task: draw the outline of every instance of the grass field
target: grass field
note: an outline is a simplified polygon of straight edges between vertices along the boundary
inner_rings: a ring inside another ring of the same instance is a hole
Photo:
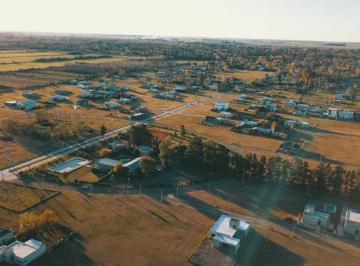
[[[229,180],[213,181],[210,190],[187,191],[181,187],[179,199],[172,194],[164,193],[164,203],[160,202],[160,189],[149,190],[146,195],[121,195],[106,189],[95,194],[86,194],[75,191],[61,189],[62,194],[36,208],[37,212],[49,207],[57,214],[59,223],[75,230],[82,238],[81,245],[77,242],[70,242],[39,260],[39,265],[112,265],[120,261],[122,265],[189,265],[188,257],[196,251],[209,229],[220,213],[229,211],[235,215],[245,217],[249,221],[256,235],[247,248],[245,259],[248,265],[289,265],[280,263],[286,261],[293,265],[356,265],[359,259],[359,247],[325,235],[297,228],[295,238],[291,238],[291,228],[285,220],[289,218],[297,218],[306,200],[305,194],[285,189],[281,186],[272,186],[262,185],[258,186],[242,185],[239,181]],[[17,215],[0,209],[0,215],[6,218],[0,222],[1,227],[17,227]],[[63,254],[72,254],[71,259]],[[187,176],[193,174],[186,169]]]
[[[70,55],[65,52],[48,52],[26,51],[21,52],[15,51],[2,51],[0,54],[0,72],[6,72],[22,70],[33,69],[43,69],[51,67],[61,67],[67,64],[75,64],[80,62],[95,63],[120,62],[124,59],[121,57],[106,58],[86,59],[76,59],[74,55]],[[54,61],[48,62],[36,62],[40,59],[54,59]],[[56,58],[65,58],[69,60],[63,61],[56,61]]]
[[[35,89],[41,87],[52,85],[60,84],[71,80],[78,79],[82,79],[83,76],[65,72],[45,70],[34,70],[27,72],[15,72],[0,74],[0,86],[6,87],[14,89]]]
[[[56,191],[46,190],[29,187],[8,183],[0,182],[0,207],[19,213],[31,208],[52,197],[58,194]]]
[[[243,82],[250,83],[253,81],[258,80],[260,80],[266,77],[266,75],[268,75],[272,74],[271,72],[257,71],[233,71],[229,72],[226,72],[222,74],[222,77],[231,78],[236,78],[242,80]]]

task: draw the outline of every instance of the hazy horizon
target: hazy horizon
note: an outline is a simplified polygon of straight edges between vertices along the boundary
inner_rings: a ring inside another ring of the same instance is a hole
[[[286,0],[276,0],[272,1],[260,0],[187,0],[180,1],[164,0],[147,1],[143,0],[115,0],[91,1],[79,0],[75,2],[68,0],[59,1],[43,0],[13,0],[2,3],[6,10],[0,18],[0,32],[15,32],[69,34],[130,35],[185,38],[209,38],[232,39],[268,40],[337,42],[360,42],[360,17],[357,13],[360,8],[360,2],[353,0],[320,0],[316,1],[304,0],[295,5]]]

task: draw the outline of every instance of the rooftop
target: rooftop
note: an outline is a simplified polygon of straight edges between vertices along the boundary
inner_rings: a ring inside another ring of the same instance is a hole
[[[355,212],[351,211],[348,211],[346,217],[346,219],[353,222],[360,223],[360,213]]]
[[[225,236],[233,237],[237,231],[237,230],[231,227],[230,224],[230,220],[235,218],[233,218],[227,215],[221,215],[215,223],[210,230],[210,232],[218,234],[227,235]],[[238,230],[244,231],[248,230],[250,226],[247,222],[240,220],[239,219]]]
[[[13,242],[9,247],[11,247],[14,254],[17,258],[24,259],[29,256],[33,253],[37,251],[43,244],[42,242],[32,239],[30,240],[25,242],[25,243],[18,241]]]
[[[67,161],[56,165],[49,169],[55,172],[60,173],[62,174],[71,172],[84,166],[89,164],[91,162],[88,160],[84,159],[75,157]]]
[[[120,163],[120,161],[108,158],[102,158],[97,160],[96,159],[96,163],[101,165],[110,166],[112,167],[115,166],[115,165]]]

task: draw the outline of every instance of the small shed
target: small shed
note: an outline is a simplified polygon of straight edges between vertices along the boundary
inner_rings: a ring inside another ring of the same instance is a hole
[[[138,148],[138,150],[140,154],[140,155],[145,156],[149,155],[153,152],[153,148],[149,146],[145,145],[140,145]]]
[[[120,161],[108,158],[102,158],[97,160],[96,159],[95,164],[96,168],[104,170],[108,170],[109,171],[113,169],[115,165],[120,164],[122,163]]]

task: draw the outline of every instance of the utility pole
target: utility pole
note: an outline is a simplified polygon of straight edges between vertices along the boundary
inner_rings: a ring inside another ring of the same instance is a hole
[[[140,183],[139,188],[139,193],[141,196],[142,192],[142,187]]]

